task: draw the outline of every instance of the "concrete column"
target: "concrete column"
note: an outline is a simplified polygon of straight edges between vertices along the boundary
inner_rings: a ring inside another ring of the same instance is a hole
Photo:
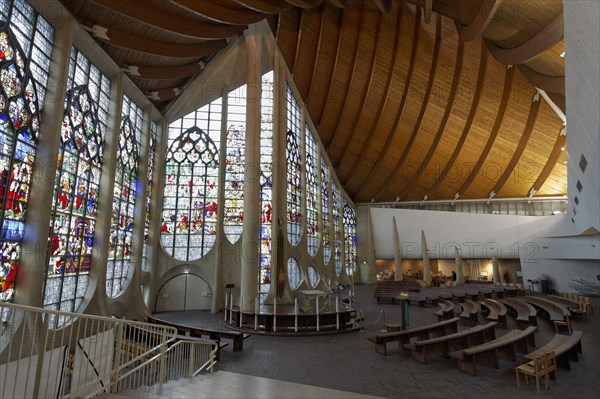
[[[254,300],[257,296],[259,239],[260,223],[260,131],[261,105],[260,100],[262,72],[261,68],[262,38],[259,32],[251,27],[244,33],[248,49],[247,54],[247,88],[246,121],[245,156],[244,197],[244,214],[242,240],[241,279],[241,288],[240,292],[243,310],[254,311]]]
[[[429,257],[427,252],[427,248],[425,235],[423,229],[421,232],[421,240],[422,238],[421,246],[423,262],[423,281],[427,283],[431,283],[431,273],[430,268]]]
[[[499,284],[501,282],[499,268],[498,259],[499,258],[495,255],[492,256],[493,277],[493,281],[495,284]]]
[[[38,142],[32,176],[26,217],[26,225],[23,239],[16,284],[15,303],[38,307],[42,307],[43,301],[44,272],[46,265],[46,256],[52,200],[53,195],[62,120],[64,111],[63,106],[66,93],[66,80],[73,37],[73,30],[74,24],[72,19],[67,19],[55,31],[55,45],[50,62],[52,66],[49,73]]]
[[[462,258],[458,246],[455,246],[455,262],[456,280],[458,284],[464,283],[464,278],[462,264]]]
[[[377,282],[375,270],[375,252],[373,234],[373,230],[371,218],[370,206],[367,210],[367,223],[368,245],[368,257],[367,257],[369,265],[369,270],[367,284],[376,284]]]
[[[402,259],[401,244],[399,238],[399,234],[397,229],[397,225],[395,216],[393,216],[393,227],[394,249],[395,276],[395,281],[403,281],[402,264]]]

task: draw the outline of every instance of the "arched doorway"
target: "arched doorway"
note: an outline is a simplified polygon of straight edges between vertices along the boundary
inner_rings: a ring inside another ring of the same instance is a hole
[[[200,310],[210,310],[212,303],[212,291],[208,283],[202,277],[189,273],[183,273],[175,276],[166,281],[160,288],[156,298],[156,312],[171,311]]]

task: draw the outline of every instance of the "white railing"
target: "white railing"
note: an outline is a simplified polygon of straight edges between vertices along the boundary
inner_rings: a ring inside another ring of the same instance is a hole
[[[103,392],[115,394],[125,389],[134,389],[144,385],[162,384],[169,380],[192,377],[204,370],[213,371],[218,345],[212,341],[205,342],[178,340],[177,331],[174,327],[68,312],[62,312],[0,302],[0,398],[59,398],[92,397]]]

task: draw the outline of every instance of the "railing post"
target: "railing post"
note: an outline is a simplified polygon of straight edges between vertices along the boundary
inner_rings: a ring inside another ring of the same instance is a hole
[[[189,343],[187,344],[190,348],[189,362],[188,373],[188,378],[192,378],[194,374],[195,370],[194,363],[195,365],[195,359],[196,345]]]
[[[124,325],[123,323],[118,323],[117,325],[115,341],[115,345],[113,367],[110,374],[110,393],[114,394],[118,393],[118,384],[120,377],[120,367],[121,355],[123,340],[122,341]]]
[[[39,345],[37,345],[38,357],[36,367],[35,379],[34,382],[33,397],[36,398],[40,397],[39,393],[40,385],[40,381],[42,374],[42,368],[43,368],[46,351],[47,340],[49,332],[49,315],[47,315],[43,320],[41,328],[40,335],[41,341]],[[35,344],[35,333],[38,329],[37,314],[35,318],[36,322],[32,326],[34,332],[33,341],[34,346]]]
[[[159,369],[159,392],[162,392],[165,373],[165,362],[167,346],[166,344],[167,338],[167,332],[166,328],[164,328],[162,336],[160,354],[161,354],[160,358]]]

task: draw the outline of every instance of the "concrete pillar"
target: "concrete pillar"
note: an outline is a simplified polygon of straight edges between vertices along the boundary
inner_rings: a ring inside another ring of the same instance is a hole
[[[241,288],[240,292],[243,310],[250,311],[254,310],[254,300],[257,295],[257,285],[259,269],[258,264],[260,220],[260,131],[261,106],[260,99],[262,76],[261,60],[262,48],[262,38],[259,32],[251,26],[245,33],[246,44],[248,48],[247,55],[247,93],[246,116],[245,158],[244,195],[244,214],[242,240],[241,279]]]
[[[402,259],[401,244],[399,238],[399,234],[397,229],[397,225],[395,216],[393,216],[393,227],[394,249],[395,276],[395,281],[403,281],[402,264]]]
[[[496,255],[493,255],[492,258],[493,277],[493,281],[495,284],[499,284],[501,282],[499,269],[498,258]]]
[[[455,262],[456,280],[458,284],[464,283],[464,278],[462,266],[462,258],[458,246],[455,246]]]
[[[427,248],[425,235],[423,230],[422,229],[421,235],[422,243],[421,241],[421,246],[423,262],[423,281],[427,283],[431,283],[431,273],[430,268],[429,257],[427,252]]]

